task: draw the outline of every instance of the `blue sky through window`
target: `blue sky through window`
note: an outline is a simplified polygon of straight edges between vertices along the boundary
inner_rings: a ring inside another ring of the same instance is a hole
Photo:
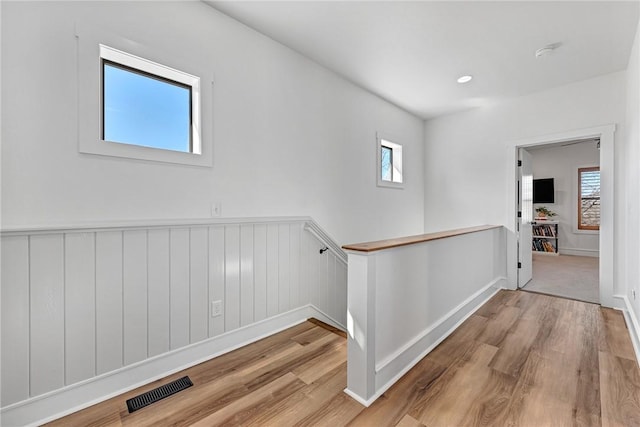
[[[105,63],[104,68],[104,140],[109,141],[184,152],[191,152],[190,135],[191,120],[190,113],[191,100],[189,88],[147,76]]]
[[[392,181],[392,149],[385,146],[381,146],[381,179],[385,181]]]

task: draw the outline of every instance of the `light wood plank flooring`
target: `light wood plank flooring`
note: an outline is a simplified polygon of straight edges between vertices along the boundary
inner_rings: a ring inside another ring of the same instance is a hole
[[[366,409],[342,392],[346,385],[346,338],[311,322],[306,322],[253,344],[56,421],[50,425],[76,426],[227,425],[258,426],[398,426],[407,427],[430,426],[640,426],[640,375],[622,313],[592,304],[518,291],[501,291],[471,317],[453,334],[419,363],[370,407]],[[183,375],[189,375],[195,386],[132,414],[127,413],[125,400]]]

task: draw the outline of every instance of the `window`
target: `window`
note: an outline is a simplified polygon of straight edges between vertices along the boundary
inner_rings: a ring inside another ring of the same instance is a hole
[[[213,162],[212,131],[212,104],[213,82],[205,78],[213,75],[212,70],[206,68],[193,56],[128,39],[101,29],[77,24],[76,35],[78,40],[79,106],[78,149],[80,153],[195,166],[211,167]]]
[[[199,107],[194,101],[194,92],[198,92],[199,78],[135,56],[124,53],[100,44],[100,53],[102,64],[102,100],[101,105],[102,121],[101,125],[102,139],[105,143],[122,143],[151,148],[200,154],[199,134],[195,131],[199,128]]]
[[[392,142],[385,138],[379,135],[377,139],[377,166],[378,186],[399,188],[403,188],[402,146],[402,145]]]
[[[125,143],[147,147],[187,152],[192,152],[191,111],[191,87],[158,77],[118,64],[103,60],[102,81],[102,139],[107,142]]]
[[[599,167],[578,168],[578,230],[599,230],[600,222],[600,172]]]
[[[393,181],[393,149],[387,146],[383,145],[381,147],[381,179],[384,181]]]

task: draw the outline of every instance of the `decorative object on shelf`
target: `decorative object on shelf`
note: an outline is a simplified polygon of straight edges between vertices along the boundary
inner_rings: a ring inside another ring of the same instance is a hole
[[[557,215],[557,214],[551,211],[547,208],[545,206],[541,206],[536,208],[535,209],[535,210],[537,214],[537,218],[547,218],[547,217],[551,218]]]

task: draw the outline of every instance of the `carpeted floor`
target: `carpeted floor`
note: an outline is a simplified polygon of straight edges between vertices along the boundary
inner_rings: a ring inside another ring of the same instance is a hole
[[[533,279],[524,286],[523,290],[559,296],[594,303],[599,303],[599,258],[563,255],[557,256],[549,256],[533,254]]]

